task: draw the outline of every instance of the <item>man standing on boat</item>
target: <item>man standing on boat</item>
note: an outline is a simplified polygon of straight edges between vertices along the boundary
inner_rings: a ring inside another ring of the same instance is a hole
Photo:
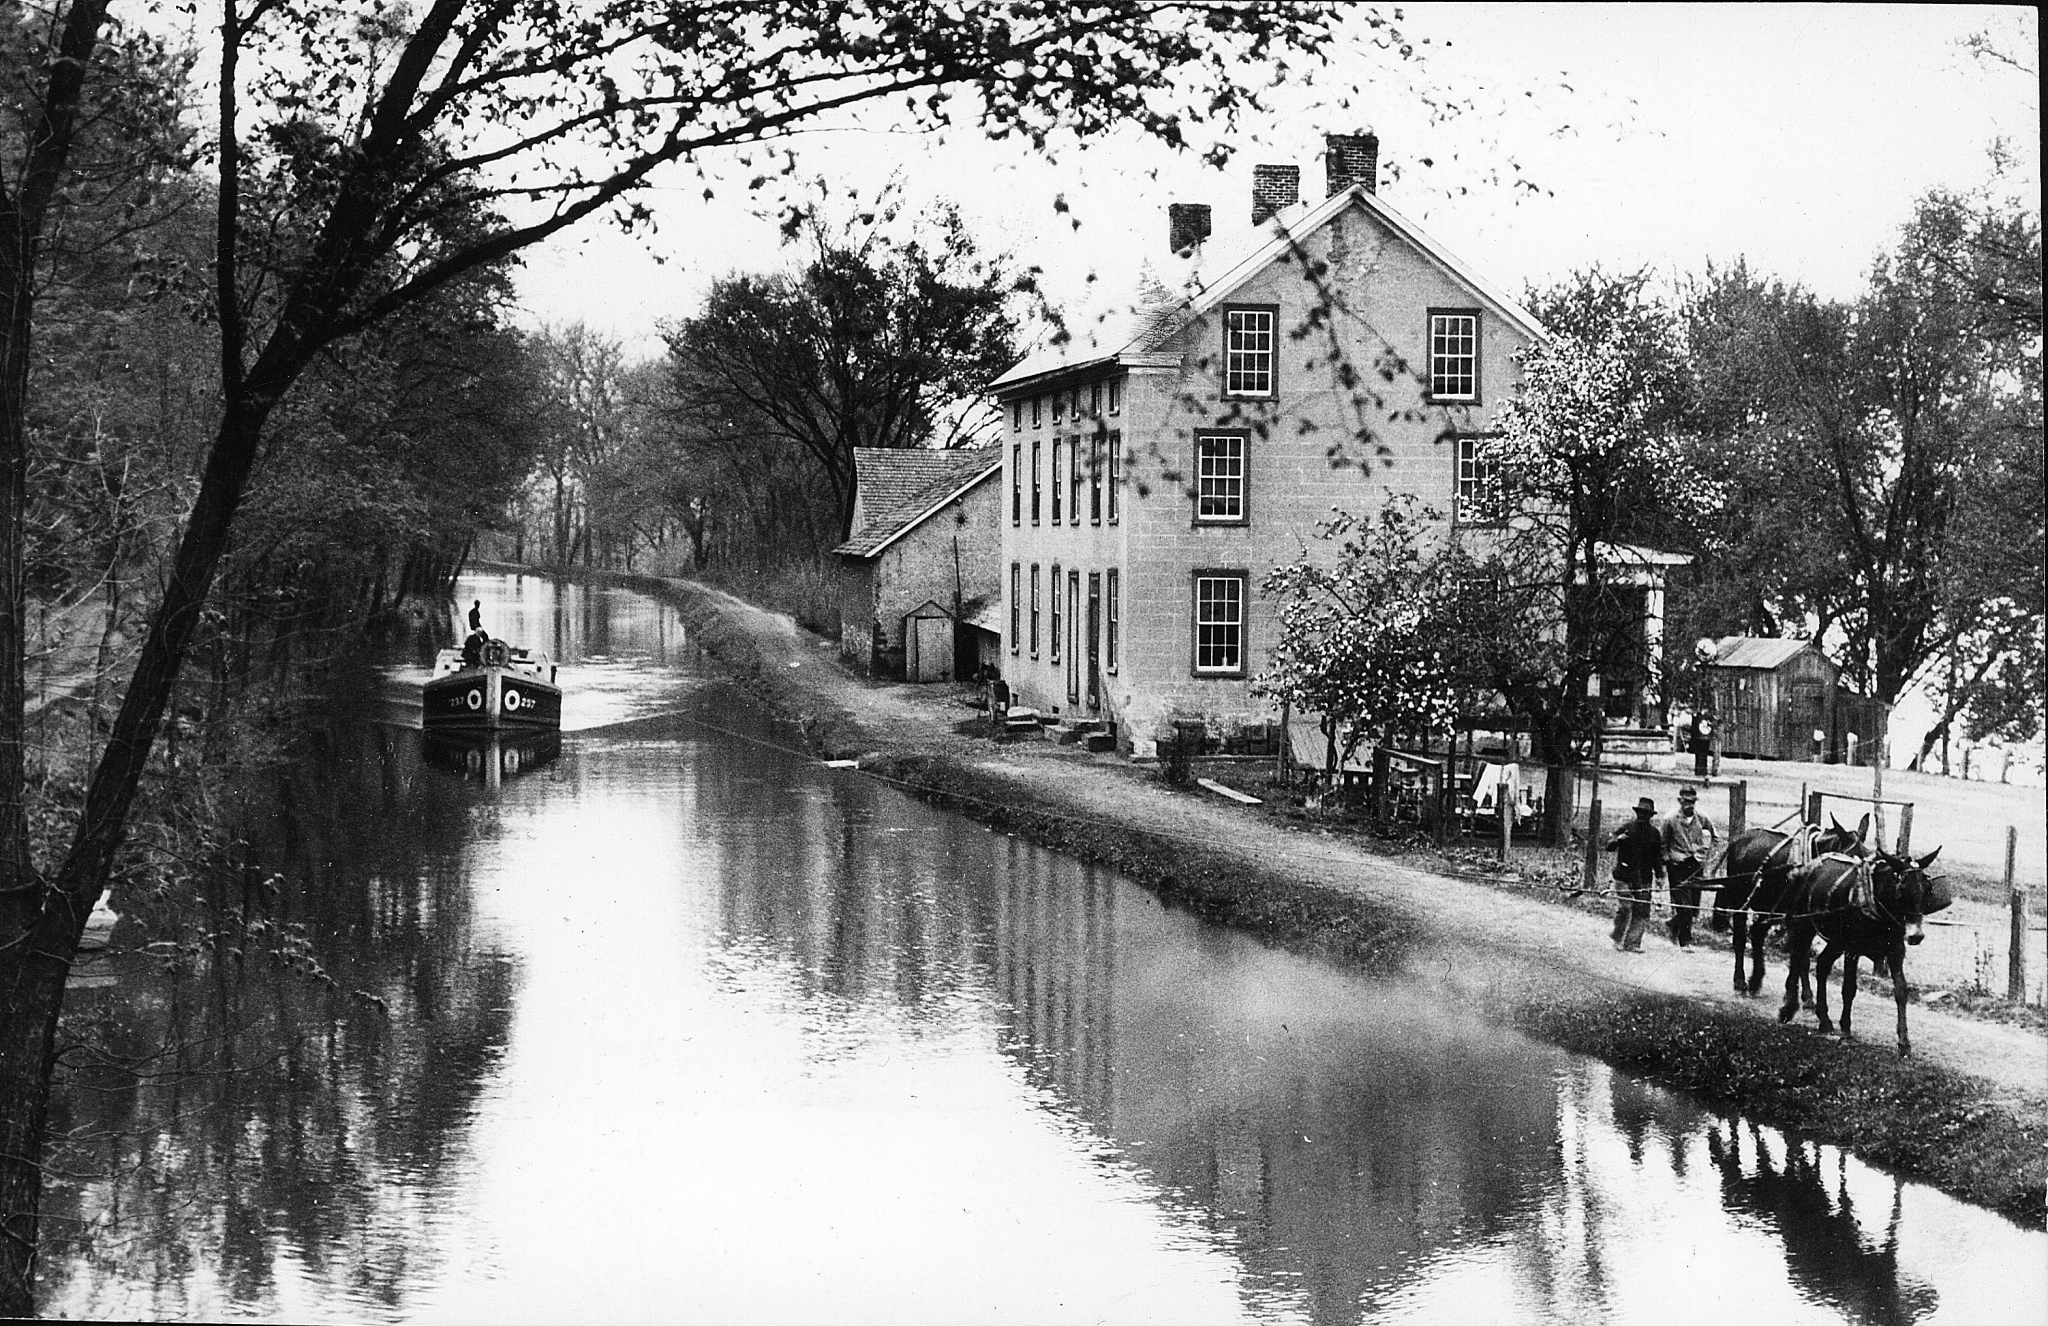
[[[474,600],[468,615],[468,624],[469,628],[472,633],[482,630],[481,623],[480,600]]]

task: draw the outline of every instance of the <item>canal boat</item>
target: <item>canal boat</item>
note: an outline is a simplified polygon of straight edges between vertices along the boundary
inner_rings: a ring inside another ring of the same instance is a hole
[[[561,692],[556,683],[556,666],[546,658],[500,640],[488,639],[468,658],[463,649],[445,649],[438,652],[433,671],[422,690],[422,723],[426,731],[444,733],[483,733],[559,731],[561,716]]]

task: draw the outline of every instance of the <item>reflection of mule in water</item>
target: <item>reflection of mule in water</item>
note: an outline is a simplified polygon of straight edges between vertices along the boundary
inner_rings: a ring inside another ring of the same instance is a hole
[[[1891,1209],[1879,1241],[1860,1226],[1844,1174],[1838,1169],[1832,1193],[1815,1143],[1787,1142],[1783,1166],[1775,1165],[1757,1127],[1749,1125],[1753,1172],[1744,1172],[1742,1135],[1731,1123],[1725,1141],[1718,1127],[1707,1130],[1708,1155],[1720,1174],[1724,1207],[1758,1216],[1774,1230],[1783,1245],[1788,1276],[1802,1296],[1839,1308],[1844,1320],[1883,1326],[1906,1326],[1931,1314],[1940,1302],[1933,1287],[1900,1277],[1898,1234],[1902,1212],[1903,1182],[1893,1178]]]
[[[1795,870],[1813,856],[1856,849],[1869,829],[1870,817],[1867,813],[1854,832],[1835,822],[1826,831],[1804,824],[1789,833],[1769,828],[1746,830],[1731,837],[1726,852],[1722,880],[1716,896],[1715,929],[1725,917],[1733,929],[1734,987],[1737,993],[1758,994],[1764,977],[1764,947],[1770,926],[1780,912],[1779,899]]]
[[[1826,980],[1837,957],[1844,957],[1841,1024],[1843,1039],[1851,1038],[1851,1017],[1860,957],[1869,955],[1880,974],[1889,968],[1897,1012],[1897,1037],[1900,1056],[1910,1055],[1903,965],[1907,946],[1921,943],[1923,917],[1951,905],[1947,886],[1925,875],[1940,848],[1921,858],[1879,851],[1865,858],[1831,853],[1795,871],[1779,900],[1788,928],[1789,968],[1780,1021],[1789,1022],[1798,1010],[1797,985],[1805,977],[1816,933],[1826,940],[1814,982],[1816,1018],[1822,1032],[1834,1029],[1827,1007]]]

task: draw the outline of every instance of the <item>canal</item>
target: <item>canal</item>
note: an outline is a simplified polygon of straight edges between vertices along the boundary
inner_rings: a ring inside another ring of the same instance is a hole
[[[2048,1239],[1863,1164],[1487,1025],[1411,991],[1284,954],[1170,911],[1129,882],[927,807],[855,771],[820,767],[704,666],[672,611],[637,594],[479,576],[463,582],[496,635],[548,648],[563,665],[568,729],[554,746],[471,755],[423,747],[404,698],[424,669],[394,666],[382,694],[336,700],[307,757],[263,781],[249,824],[251,867],[166,899],[117,898],[116,950],[84,968],[67,1004],[70,1073],[55,1118],[72,1140],[49,1184],[43,1311],[69,1317],[397,1322],[1347,1323],[2037,1322],[2048,1295]]]

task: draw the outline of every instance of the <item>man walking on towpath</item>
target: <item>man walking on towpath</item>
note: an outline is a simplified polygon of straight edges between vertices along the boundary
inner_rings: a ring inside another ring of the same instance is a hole
[[[1666,925],[1668,936],[1682,949],[1692,948],[1692,930],[1702,891],[1690,882],[1700,877],[1718,839],[1716,828],[1707,816],[1697,813],[1697,789],[1687,786],[1679,791],[1679,813],[1664,820],[1661,831],[1663,860],[1667,874],[1673,915]]]
[[[1617,908],[1612,937],[1615,947],[1623,952],[1639,952],[1650,912],[1653,883],[1663,876],[1663,840],[1656,823],[1654,802],[1646,796],[1638,801],[1634,820],[1616,830],[1604,845],[1617,853],[1614,874]]]

